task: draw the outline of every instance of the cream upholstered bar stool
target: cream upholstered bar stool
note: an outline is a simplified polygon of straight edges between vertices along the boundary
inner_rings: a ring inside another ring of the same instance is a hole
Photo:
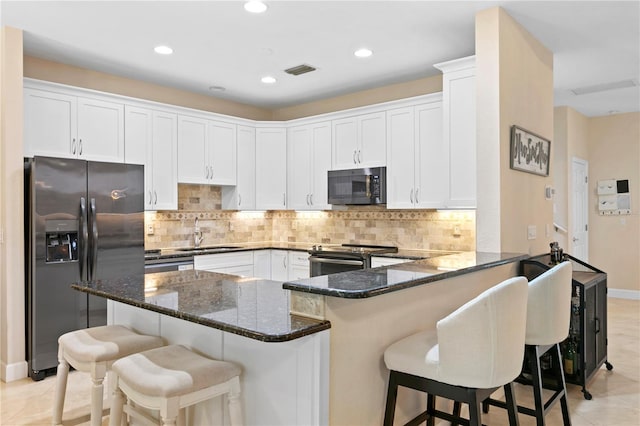
[[[545,417],[548,411],[560,400],[564,426],[571,424],[566,393],[566,386],[563,368],[563,360],[559,343],[566,339],[569,333],[572,285],[572,268],[570,262],[565,261],[546,271],[529,282],[528,289],[527,319],[525,341],[525,364],[522,373],[516,381],[520,383],[531,385],[533,390],[535,409],[522,406],[518,406],[518,411],[526,415],[535,416],[537,426],[545,425]],[[551,380],[543,380],[541,365],[541,357],[547,353],[551,355]],[[487,399],[486,404],[499,406],[504,408],[504,403],[493,399]],[[544,402],[543,398],[543,389],[552,390],[553,394]],[[531,379],[526,379],[526,366]],[[489,407],[485,405],[485,413]]]
[[[52,422],[56,426],[62,423],[62,419],[68,374],[70,365],[78,371],[90,373],[93,384],[91,392],[91,426],[99,426],[102,422],[103,398],[103,381],[113,362],[120,358],[136,352],[154,348],[165,345],[164,341],[161,337],[139,334],[128,328],[118,325],[108,325],[79,330],[63,334],[58,340],[58,364]]]
[[[384,361],[390,373],[384,422],[385,426],[393,425],[398,385],[428,393],[427,410],[406,424],[413,425],[427,421],[427,425],[433,425],[435,417],[459,423],[481,426],[481,402],[503,385],[509,404],[509,421],[511,425],[518,425],[516,406],[511,383],[520,372],[523,361],[527,296],[527,280],[523,277],[516,277],[506,280],[487,290],[446,317],[438,321],[435,329],[412,335],[391,345],[384,353]],[[436,395],[469,405],[469,420],[460,418],[458,404],[453,415],[436,409]]]
[[[230,362],[215,360],[199,355],[180,345],[170,345],[164,347],[138,353],[121,359],[113,364],[113,375],[115,388],[111,411],[109,426],[121,426],[123,410],[138,423],[159,424],[156,420],[136,407],[142,407],[153,410],[159,410],[162,425],[184,424],[185,417],[183,408],[222,395],[227,394],[230,426],[242,426],[242,408],[240,402],[240,367]],[[125,406],[125,397],[130,402]]]

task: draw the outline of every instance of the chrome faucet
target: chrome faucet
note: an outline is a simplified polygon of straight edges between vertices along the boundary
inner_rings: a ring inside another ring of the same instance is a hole
[[[201,230],[200,229],[198,219],[196,216],[195,220],[194,235],[194,246],[195,248],[199,248],[201,243],[204,239],[204,237]]]

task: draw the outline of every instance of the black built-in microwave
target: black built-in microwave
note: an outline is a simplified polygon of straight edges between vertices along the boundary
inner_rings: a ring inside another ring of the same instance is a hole
[[[386,204],[386,167],[373,167],[371,168],[365,168],[342,170],[328,171],[328,203],[336,205],[363,205]]]

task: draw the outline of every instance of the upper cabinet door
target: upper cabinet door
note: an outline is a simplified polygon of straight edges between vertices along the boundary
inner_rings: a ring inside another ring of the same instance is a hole
[[[376,112],[332,121],[333,135],[332,146],[333,158],[332,169],[349,169],[365,167],[386,166],[386,133],[385,112]]]
[[[255,127],[245,126],[237,126],[237,182],[236,186],[222,186],[222,208],[234,210],[255,210],[256,206],[256,133]]]
[[[415,182],[415,130],[414,107],[409,107],[387,111],[387,138],[388,142],[387,161],[387,208],[414,208],[416,187]]]
[[[77,158],[76,113],[77,103],[75,97],[51,92],[24,88],[24,156],[31,157],[35,155],[70,158]]]
[[[331,168],[331,151],[332,147],[331,138],[332,134],[330,121],[312,125],[312,157],[311,182],[310,207],[312,210],[325,209],[329,209],[328,198],[328,172]]]
[[[302,210],[310,208],[310,200],[312,191],[311,186],[312,160],[312,130],[310,126],[301,126],[289,129],[287,141],[287,163],[288,171],[287,175],[288,183],[288,200],[287,205],[289,209]]]
[[[358,123],[356,116],[332,121],[333,136],[332,141],[332,150],[333,158],[332,165],[333,169],[348,169],[357,168],[358,135]]]
[[[153,172],[152,167],[153,145],[153,114],[152,110],[144,108],[140,108],[127,105],[125,108],[125,163],[132,164],[141,164],[145,165],[145,210],[154,210],[153,203]]]
[[[182,115],[178,117],[178,182],[182,183],[205,184],[207,183],[208,162],[206,157],[207,131],[207,121],[202,119]]]
[[[371,167],[386,166],[386,112],[379,112],[361,116],[357,119],[359,128],[358,133],[360,147],[357,155],[358,167]]]
[[[443,138],[449,144],[450,161],[449,170],[450,182],[447,207],[456,208],[476,208],[477,163],[476,154],[476,94],[475,71],[475,56],[434,65],[443,72]]]
[[[77,132],[78,142],[78,157],[87,160],[118,162],[124,162],[124,105],[95,99],[79,97],[77,106],[78,120],[78,128]]]
[[[153,112],[153,119],[152,169],[153,176],[154,209],[161,210],[176,210],[178,206],[177,179],[177,114],[161,112]]]
[[[419,208],[445,208],[449,185],[449,164],[448,160],[449,156],[448,145],[444,139],[442,130],[443,126],[442,102],[439,101],[415,107],[415,117],[416,123],[415,138],[416,142],[415,161],[416,161],[414,198],[415,206]]]
[[[287,182],[286,178],[287,170],[286,163],[287,151],[286,130],[283,128],[260,128],[256,130],[256,208],[260,210],[281,210],[286,209],[286,188]]]
[[[210,121],[208,127],[208,155],[207,153],[208,161],[208,183],[220,185],[236,185],[236,125],[217,121]]]

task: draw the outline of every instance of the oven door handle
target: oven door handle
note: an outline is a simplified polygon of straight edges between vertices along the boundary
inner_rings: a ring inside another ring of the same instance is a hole
[[[309,258],[310,262],[319,263],[327,263],[334,264],[345,265],[364,266],[364,262],[357,260],[348,260],[342,259],[328,258],[314,257],[312,256]]]

